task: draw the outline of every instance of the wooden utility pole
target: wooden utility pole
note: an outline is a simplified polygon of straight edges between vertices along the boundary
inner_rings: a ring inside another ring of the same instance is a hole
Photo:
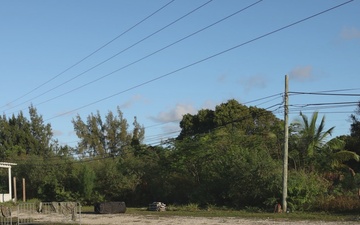
[[[289,137],[288,128],[288,110],[289,112],[288,105],[289,105],[288,98],[288,77],[289,76],[285,75],[285,84],[284,103],[284,130],[284,141],[283,160],[283,183],[282,198],[282,202],[283,212],[287,212],[287,190],[288,170],[288,135]]]
[[[17,192],[16,181],[16,177],[13,177],[13,181],[14,193],[14,201],[17,202]]]
[[[26,191],[25,178],[22,179],[23,189],[23,202],[26,202]]]

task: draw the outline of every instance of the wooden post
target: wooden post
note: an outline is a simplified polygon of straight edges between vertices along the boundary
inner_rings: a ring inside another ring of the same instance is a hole
[[[25,178],[22,179],[23,189],[23,202],[26,202],[26,191]]]
[[[17,202],[17,192],[16,181],[16,177],[13,177],[13,181],[14,193],[14,201]]]

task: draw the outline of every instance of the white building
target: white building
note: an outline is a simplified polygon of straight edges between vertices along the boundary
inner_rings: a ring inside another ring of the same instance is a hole
[[[15,163],[0,162],[0,168],[7,168],[8,170],[8,182],[9,192],[7,193],[0,193],[0,202],[6,202],[12,200],[12,193],[11,176],[11,166],[18,165]]]

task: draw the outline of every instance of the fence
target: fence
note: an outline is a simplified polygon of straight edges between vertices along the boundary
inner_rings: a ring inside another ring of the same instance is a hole
[[[4,206],[0,206],[0,224],[3,225],[12,225],[13,223],[13,218],[11,216],[11,208],[9,207]]]
[[[35,224],[58,223],[76,223],[81,224],[81,205],[76,202],[42,202],[40,203],[21,203],[17,205],[16,211],[12,210],[8,207],[1,207],[1,212],[2,216],[0,218],[0,225],[11,225],[15,222],[17,225],[28,224]]]

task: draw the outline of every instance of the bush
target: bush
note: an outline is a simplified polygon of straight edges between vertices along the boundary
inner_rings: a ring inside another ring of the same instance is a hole
[[[319,198],[315,204],[314,209],[316,210],[329,212],[346,213],[356,213],[360,211],[360,201],[357,196],[350,196],[345,195],[341,196],[328,196],[320,198]]]
[[[288,208],[292,211],[297,210],[304,211],[312,209],[316,201],[323,196],[326,192],[330,183],[323,179],[316,173],[307,173],[304,171],[292,171],[289,175],[288,186]]]

